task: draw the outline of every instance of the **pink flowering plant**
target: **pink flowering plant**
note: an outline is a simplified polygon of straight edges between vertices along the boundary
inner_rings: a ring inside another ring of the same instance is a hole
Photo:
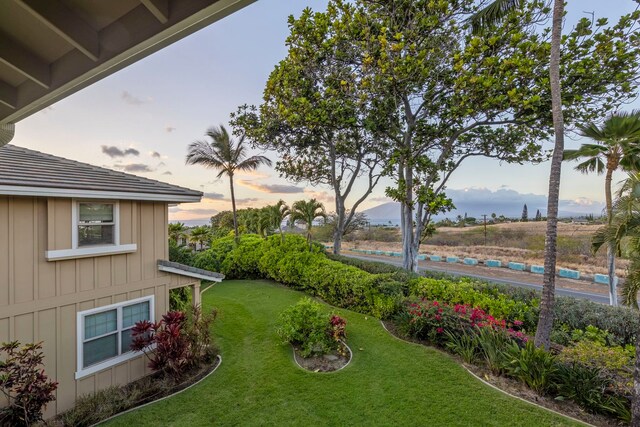
[[[423,299],[416,302],[408,303],[404,312],[400,315],[398,325],[401,331],[411,337],[428,341],[435,345],[444,347],[450,336],[477,331],[478,328],[486,328],[504,332],[512,339],[520,344],[524,344],[528,339],[521,329],[523,324],[519,319],[509,323],[503,319],[498,319],[486,313],[483,309],[465,304],[449,304]]]

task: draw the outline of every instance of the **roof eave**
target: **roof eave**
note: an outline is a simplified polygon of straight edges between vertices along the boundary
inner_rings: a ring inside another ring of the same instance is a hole
[[[72,189],[58,188],[0,185],[0,195],[41,197],[74,198],[101,199],[110,200],[130,200],[153,201],[161,201],[171,203],[200,202],[202,197],[202,193],[188,194],[171,194],[132,192],[103,191],[99,190]]]

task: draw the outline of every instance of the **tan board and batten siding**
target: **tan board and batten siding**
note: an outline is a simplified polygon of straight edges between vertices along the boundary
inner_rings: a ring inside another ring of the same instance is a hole
[[[76,312],[155,294],[155,318],[168,311],[168,289],[176,287],[199,284],[199,280],[158,271],[157,260],[168,258],[168,241],[167,236],[168,202],[156,202],[120,200],[120,244],[136,243],[138,249],[133,253],[56,261],[46,261],[45,250],[71,249],[72,223],[72,200],[67,198],[49,198],[0,195],[0,341],[43,342],[46,373],[59,383],[56,400],[47,406],[46,416],[51,416],[73,407],[77,397],[115,384],[125,384],[147,374],[146,360],[141,356],[75,381],[77,349],[76,326]]]

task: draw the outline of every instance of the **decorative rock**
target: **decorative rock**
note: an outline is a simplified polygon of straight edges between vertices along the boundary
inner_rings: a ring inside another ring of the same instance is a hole
[[[458,257],[446,257],[446,262],[449,263],[457,263],[458,261]]]
[[[575,270],[567,269],[560,269],[558,273],[558,276],[563,278],[578,279],[580,278],[580,272]]]
[[[463,263],[466,265],[478,265],[478,260],[474,258],[464,258]]]
[[[544,266],[532,265],[530,268],[531,273],[540,274],[544,274]]]
[[[513,270],[520,271],[525,271],[525,265],[524,263],[510,262],[508,264],[508,268]]]
[[[333,361],[340,359],[338,357],[338,356],[330,354],[327,354],[322,357],[328,360]]]
[[[417,258],[418,261],[422,261],[426,260],[426,255],[424,254],[419,254]]]
[[[393,252],[391,251],[385,251],[384,254],[388,256],[393,256]]]
[[[487,260],[483,263],[488,267],[501,267],[501,261],[497,260]]]
[[[375,253],[375,255],[383,255],[384,253],[384,252],[380,250],[376,250]]]
[[[432,261],[436,262],[440,262],[442,261],[442,257],[437,255],[429,255],[429,260]]]
[[[398,252],[392,252],[392,256],[397,257],[402,257],[402,253]]]
[[[594,277],[594,283],[608,285],[609,283],[609,279],[608,275],[602,274],[595,274]]]

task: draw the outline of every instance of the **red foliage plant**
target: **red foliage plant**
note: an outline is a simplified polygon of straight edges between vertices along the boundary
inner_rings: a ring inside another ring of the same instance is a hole
[[[154,323],[146,320],[136,323],[132,330],[133,341],[130,349],[137,351],[143,351],[149,359],[149,367],[154,370],[161,371],[173,377],[176,381],[180,379],[184,373],[186,368],[191,364],[188,338],[182,332],[186,319],[184,313],[177,311],[172,311],[162,316],[162,320]]]
[[[42,343],[27,344],[22,347],[18,341],[8,343],[3,343],[0,347],[0,353],[4,353],[4,361],[0,361],[0,390],[8,400],[8,405],[0,409],[0,425],[23,426],[32,425],[42,421],[43,410],[47,403],[56,399],[54,393],[59,383],[49,380],[42,367],[44,358],[42,351]]]

